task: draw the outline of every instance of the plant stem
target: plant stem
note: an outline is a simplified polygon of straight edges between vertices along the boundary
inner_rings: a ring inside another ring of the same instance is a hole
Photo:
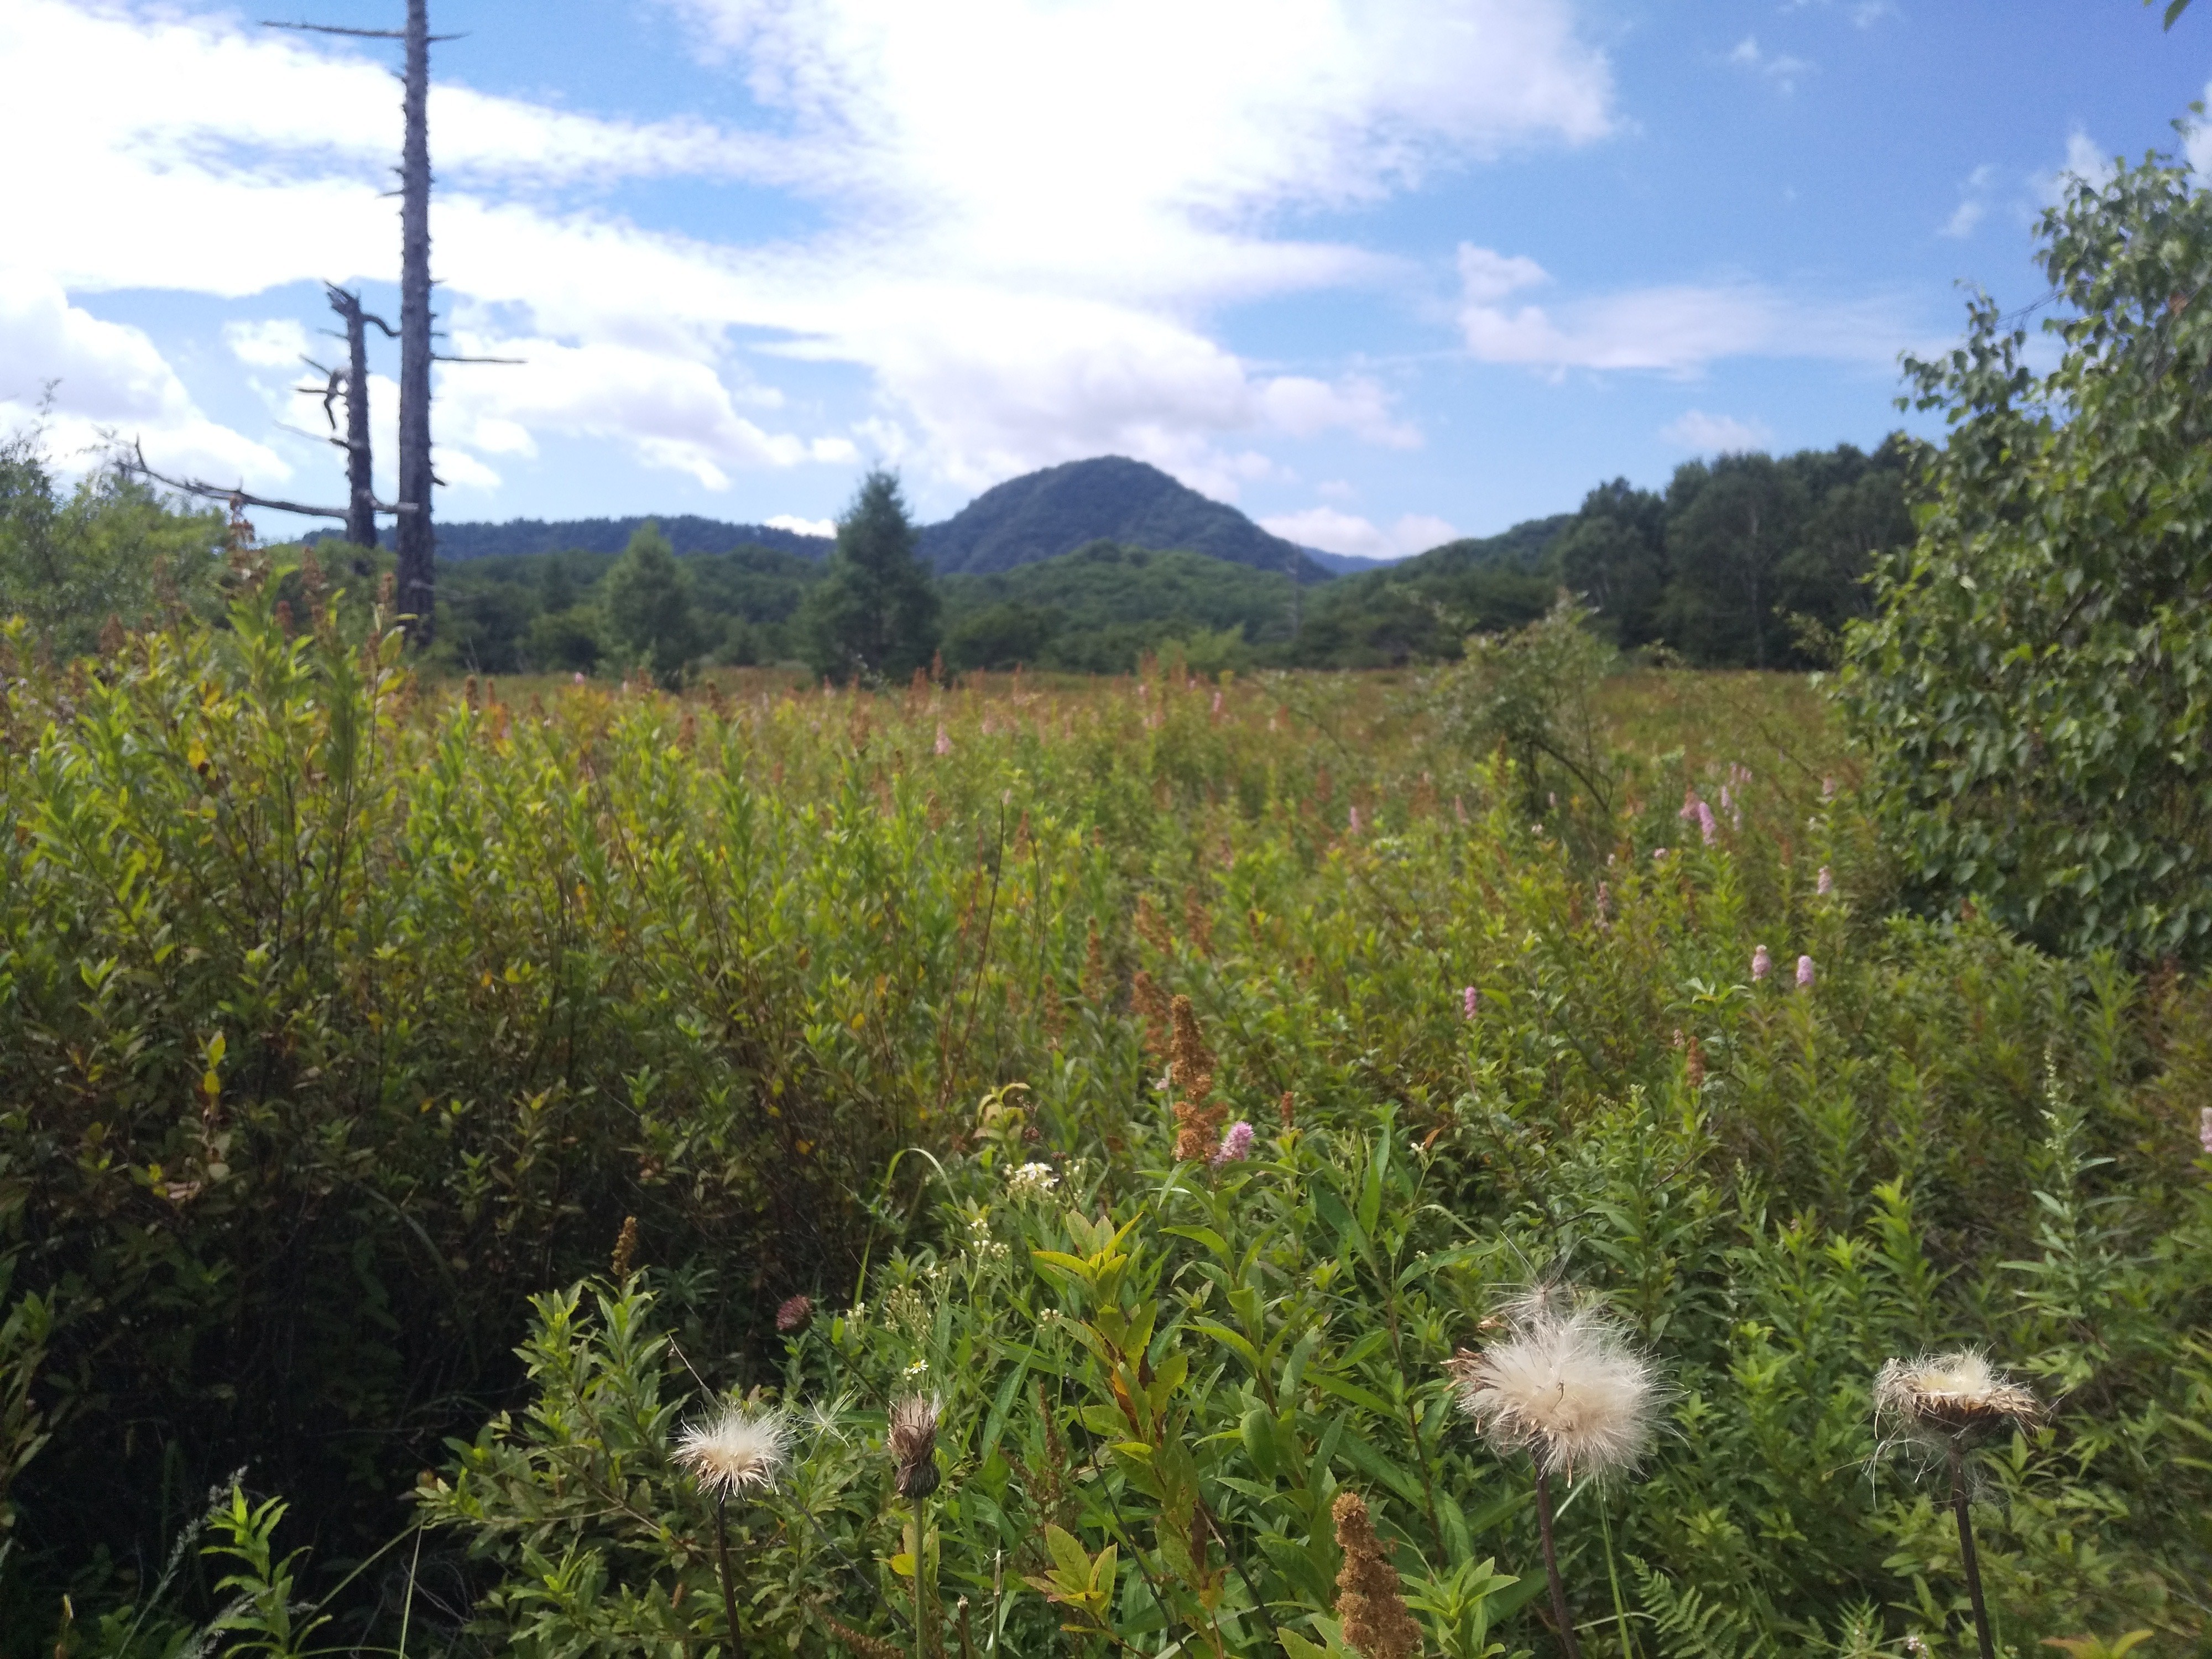
[[[926,1523],[927,1496],[918,1496],[913,1500],[914,1517],[914,1571],[916,1659],[931,1659],[930,1633],[926,1612],[925,1587],[927,1546]]]
[[[1955,1436],[1946,1445],[1952,1483],[1952,1498],[1961,1549],[1963,1571],[1967,1582],[1981,1659],[1995,1659],[1995,1652],[1970,1519],[1970,1506],[1964,1459]]]
[[[1554,1537],[1553,1514],[1548,1476],[1540,1462],[1535,1466],[1535,1488],[1538,1520],[1554,1613],[1565,1659],[1581,1659],[1559,1568]]]
[[[730,1659],[743,1659],[744,1644],[738,1620],[728,1555],[725,1518],[726,1499],[718,1498],[715,1506],[715,1540],[720,1581],[724,1598],[728,1631]]]

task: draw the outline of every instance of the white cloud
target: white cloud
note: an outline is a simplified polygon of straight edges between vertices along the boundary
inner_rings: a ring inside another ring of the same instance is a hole
[[[1335,430],[1385,446],[1419,441],[1380,388],[1356,376],[1267,374],[1221,347],[1207,328],[1212,308],[1247,297],[1379,280],[1395,266],[1358,246],[1276,234],[1279,215],[1382,198],[1437,169],[1538,143],[1586,143],[1613,129],[1610,68],[1577,34],[1568,0],[1227,0],[1194,13],[1178,0],[997,0],[977,7],[919,8],[884,0],[669,0],[747,77],[764,122],[744,131],[697,121],[623,123],[473,92],[459,80],[466,48],[446,48],[432,107],[437,273],[462,318],[487,305],[537,358],[582,353],[551,376],[487,368],[447,378],[441,440],[481,455],[528,455],[534,432],[592,431],[708,484],[741,468],[849,459],[850,438],[769,432],[737,411],[775,405],[777,389],[731,369],[732,330],[799,356],[858,366],[872,380],[878,412],[854,435],[896,441],[938,477],[969,486],[1103,447],[1143,455],[1218,493],[1267,470],[1266,439]],[[398,134],[386,52],[248,28],[232,17],[147,4],[0,0],[0,145],[46,159],[12,184],[15,222],[70,226],[39,246],[45,275],[76,294],[133,286],[241,297],[316,278],[389,280],[394,262],[393,204],[380,196]],[[822,228],[791,240],[733,246],[643,228],[571,198],[622,178],[676,174],[740,181],[811,199]],[[599,411],[576,388],[598,375],[619,394]],[[273,335],[232,346],[274,356]]]
[[[1542,268],[1526,259],[1504,260],[1490,250],[1462,246],[1459,258],[1463,276],[1472,269],[1459,319],[1468,349],[1481,362],[1522,364],[1554,374],[1568,369],[1644,370],[1687,377],[1718,359],[1746,356],[1887,362],[1905,342],[1905,332],[1886,303],[1873,301],[1822,306],[1790,299],[1761,284],[1745,281],[1650,287],[1571,302],[1556,314],[1536,305],[1507,306],[1512,289],[1549,281]],[[1502,288],[1499,272],[1510,267],[1513,288]]]
[[[254,367],[295,369],[302,368],[301,359],[311,351],[306,329],[295,319],[272,319],[257,322],[234,321],[224,325],[223,337],[234,356],[242,363]]]
[[[1376,559],[1395,559],[1423,551],[1455,538],[1459,533],[1449,521],[1433,515],[1406,514],[1386,529],[1361,516],[1324,506],[1261,518],[1262,528],[1297,544],[1330,552]]]
[[[779,514],[769,517],[763,521],[767,527],[786,530],[801,535],[829,538],[836,535],[836,521],[830,519],[810,519],[791,514]]]
[[[2115,175],[2116,158],[2099,146],[2087,132],[2078,128],[2069,135],[2064,163],[2051,173],[2041,175],[2033,180],[2038,196],[2045,204],[2057,204],[2076,180],[2100,188]],[[2196,140],[2192,138],[2187,150],[2194,165]]]
[[[1815,67],[1806,60],[1785,54],[1771,53],[1761,49],[1754,37],[1747,35],[1728,55],[1728,63],[1768,79],[1784,94],[1794,92],[1797,80]]]
[[[1765,448],[1773,443],[1773,433],[1765,423],[1755,420],[1747,422],[1691,409],[1660,429],[1658,436],[1680,448],[1698,453],[1737,453]]]
[[[125,441],[143,437],[149,460],[164,471],[205,471],[222,482],[268,487],[288,477],[290,468],[270,449],[205,416],[166,359],[141,330],[100,319],[73,304],[51,278],[19,268],[0,266],[0,425],[13,427],[33,419],[46,385],[52,383],[54,396],[48,434],[54,453],[66,464],[104,446],[107,432]]]
[[[1334,479],[1322,482],[1316,486],[1316,493],[1327,500],[1347,501],[1354,498],[1358,493],[1353,485],[1346,480]]]

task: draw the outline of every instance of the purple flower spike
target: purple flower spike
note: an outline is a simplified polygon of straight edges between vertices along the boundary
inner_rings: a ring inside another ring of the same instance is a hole
[[[1751,973],[1754,982],[1761,981],[1768,976],[1771,968],[1771,957],[1767,947],[1762,944],[1756,946],[1752,959]]]
[[[1697,804],[1697,817],[1704,845],[1711,846],[1717,839],[1717,826],[1715,816],[1710,805],[1701,800]]]
[[[1462,997],[1463,1017],[1469,1021],[1476,1018],[1478,1008],[1478,994],[1476,988],[1471,985],[1463,988]]]
[[[1248,1121],[1240,1120],[1230,1125],[1211,1161],[1215,1167],[1231,1161],[1242,1161],[1248,1158],[1255,1132],[1252,1125]]]
[[[1796,981],[1797,988],[1802,991],[1809,991],[1814,986],[1815,974],[1814,961],[1808,955],[1801,955],[1796,962]]]
[[[1832,894],[1833,890],[1833,879],[1830,866],[1820,866],[1818,875],[1817,886],[1817,894],[1825,896]]]

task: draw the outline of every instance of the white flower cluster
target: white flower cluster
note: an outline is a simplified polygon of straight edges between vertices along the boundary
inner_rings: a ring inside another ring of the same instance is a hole
[[[1010,1253],[1008,1246],[993,1237],[988,1215],[980,1212],[969,1218],[969,1251],[980,1263],[1006,1260]]]
[[[1033,1161],[1023,1164],[1010,1171],[1006,1179],[1009,1198],[1018,1201],[1046,1194],[1058,1185],[1059,1178],[1048,1164]]]

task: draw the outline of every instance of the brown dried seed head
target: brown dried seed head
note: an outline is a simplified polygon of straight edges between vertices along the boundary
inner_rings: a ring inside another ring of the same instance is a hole
[[[1421,1630],[1402,1601],[1401,1579],[1375,1533],[1366,1505],[1358,1493],[1346,1492],[1339,1494],[1333,1506],[1336,1540],[1343,1554],[1335,1607],[1346,1643],[1366,1659],[1406,1659],[1421,1650]]]
[[[631,1273],[639,1241],[636,1217],[626,1216],[620,1230],[611,1259],[611,1276],[617,1282],[626,1279]]]
[[[934,1396],[914,1395],[895,1403],[890,1415],[887,1446],[898,1468],[894,1484],[901,1497],[911,1499],[925,1497],[935,1490],[940,1480],[934,1462],[934,1448],[941,1404]]]

